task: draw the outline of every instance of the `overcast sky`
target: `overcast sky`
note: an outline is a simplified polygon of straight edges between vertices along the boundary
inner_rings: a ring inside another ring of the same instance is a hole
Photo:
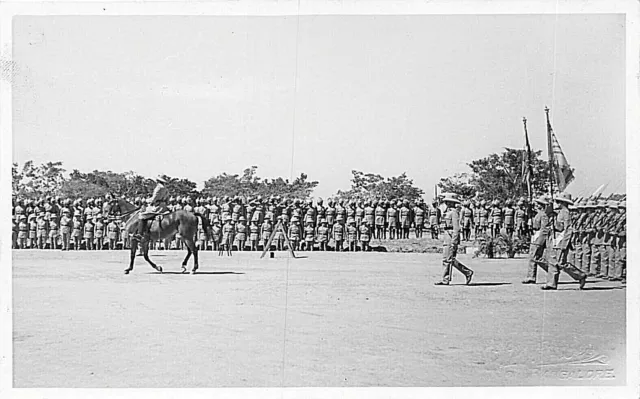
[[[128,17],[15,17],[13,29],[13,57],[19,74],[14,91],[14,162],[62,161],[67,169],[133,171],[150,177],[159,174],[188,178],[198,183],[223,172],[241,174],[244,168],[257,164],[260,177],[294,177],[304,172],[320,183],[314,195],[325,197],[350,186],[351,169],[391,176],[406,172],[430,197],[439,178],[468,170],[465,163],[509,147],[523,147],[522,117],[526,115],[533,149],[546,149],[544,105],[551,107],[552,124],[571,166],[576,169],[576,180],[567,190],[579,195],[609,181],[609,189],[625,190],[625,102],[624,17],[615,15],[537,16],[331,16],[277,17]]]

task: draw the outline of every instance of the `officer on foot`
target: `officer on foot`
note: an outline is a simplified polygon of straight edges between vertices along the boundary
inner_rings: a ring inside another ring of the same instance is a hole
[[[443,259],[442,263],[443,267],[443,280],[434,284],[437,285],[450,285],[452,267],[454,267],[466,276],[466,285],[470,284],[474,272],[468,268],[456,259],[457,251],[460,240],[460,217],[456,206],[461,202],[450,194],[446,194],[443,198],[443,202],[446,207],[443,218],[444,224],[444,236]]]

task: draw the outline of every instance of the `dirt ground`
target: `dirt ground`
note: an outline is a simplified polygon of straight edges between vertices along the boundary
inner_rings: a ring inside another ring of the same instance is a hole
[[[178,274],[184,251],[154,251],[151,258],[164,268],[165,274],[156,273],[140,256],[131,275],[123,275],[129,254],[124,252],[13,251],[14,387],[132,387],[399,386],[600,385],[625,384],[625,287],[613,282],[589,282],[584,292],[563,273],[559,291],[545,292],[538,286],[520,284],[526,270],[526,259],[496,260],[474,259],[465,254],[459,258],[476,272],[472,285],[465,287],[462,275],[454,271],[454,286],[434,287],[441,274],[441,257],[436,254],[356,253],[300,253],[301,259],[290,259],[287,253],[276,253],[275,259],[258,259],[258,253],[235,253],[230,259],[211,252],[202,253],[199,275]]]

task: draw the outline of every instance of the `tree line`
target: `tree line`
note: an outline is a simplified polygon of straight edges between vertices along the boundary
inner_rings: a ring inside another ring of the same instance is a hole
[[[21,166],[14,162],[12,168],[12,192],[15,197],[36,198],[49,195],[69,197],[96,197],[111,193],[119,196],[134,197],[148,197],[155,186],[155,180],[131,171],[122,173],[95,170],[91,172],[84,172],[74,169],[66,176],[62,162],[49,162],[37,165],[28,160]],[[495,154],[468,163],[470,171],[443,178],[438,182],[439,192],[453,192],[466,199],[476,197],[504,200],[516,196],[528,196],[523,179],[523,150],[505,149],[503,153]],[[167,181],[167,187],[172,196],[264,196],[277,195],[286,198],[308,199],[319,183],[310,179],[304,172],[291,181],[283,178],[264,179],[258,176],[257,166],[249,166],[240,174],[221,173],[206,180],[203,189],[197,191],[197,184],[191,180],[163,175]],[[384,177],[378,174],[352,170],[351,186],[349,190],[338,190],[334,197],[343,199],[374,198],[418,200],[426,191],[416,186],[406,173],[391,177]],[[549,176],[545,161],[540,159],[541,151],[532,154],[532,164],[534,175],[531,180],[533,196],[545,193],[548,189]]]

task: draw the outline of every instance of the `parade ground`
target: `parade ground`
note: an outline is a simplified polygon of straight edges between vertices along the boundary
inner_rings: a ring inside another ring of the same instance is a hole
[[[538,276],[538,285],[521,285],[526,272],[526,258],[488,260],[460,254],[459,259],[476,271],[471,285],[465,287],[463,276],[455,270],[452,286],[433,286],[441,275],[441,254],[299,252],[294,260],[284,251],[260,260],[257,252],[234,253],[232,257],[219,257],[216,252],[201,252],[199,274],[179,274],[184,251],[153,251],[151,258],[165,270],[160,275],[139,256],[132,274],[123,275],[130,254],[126,251],[85,251],[73,252],[25,250],[13,252],[13,367],[15,387],[284,387],[578,385],[619,385],[625,383],[626,289],[621,283],[589,280],[584,291],[563,273],[558,291],[541,291],[544,272]]]

